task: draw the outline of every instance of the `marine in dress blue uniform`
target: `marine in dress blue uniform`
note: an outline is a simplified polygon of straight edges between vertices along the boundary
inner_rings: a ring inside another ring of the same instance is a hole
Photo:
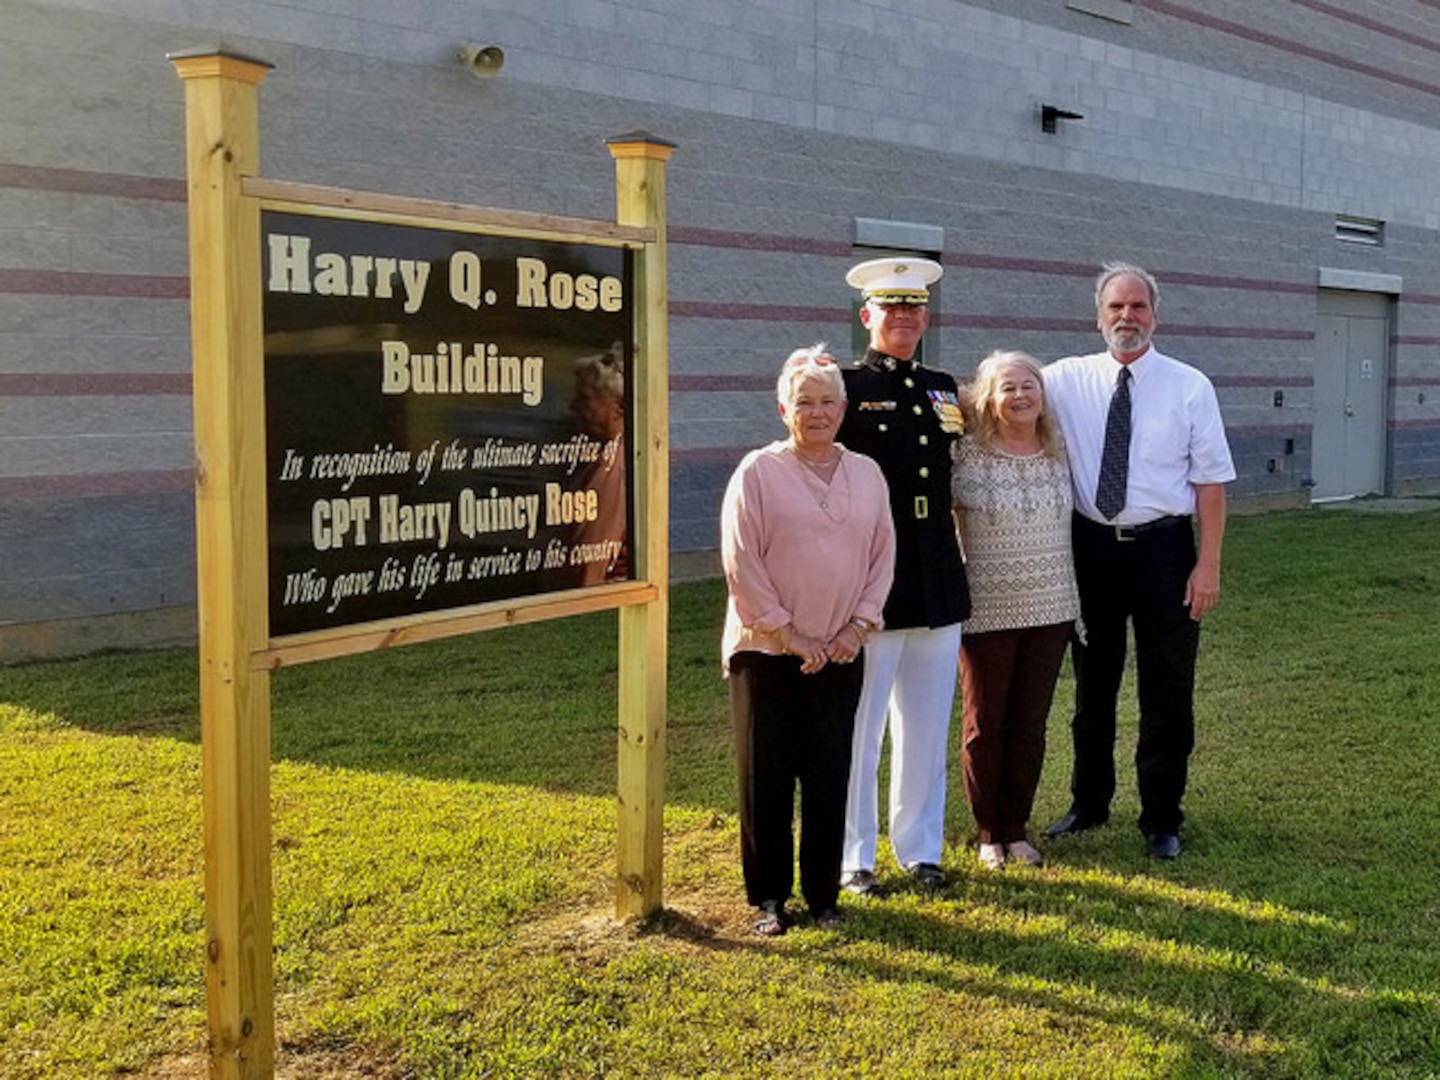
[[[891,740],[889,834],[896,861],[927,888],[944,884],[940,864],[943,846],[948,732],[954,697],[961,623],[969,614],[969,592],[950,508],[951,445],[962,429],[956,382],[951,375],[921,365],[914,355],[928,322],[928,288],[944,271],[932,260],[892,257],[859,263],[846,278],[866,299],[859,316],[871,335],[871,348],[844,373],[849,408],[836,440],[878,462],[887,480],[896,535],[895,579],[884,610],[883,628],[866,642],[864,687],[857,714],[848,799],[843,867],[847,889],[862,895],[878,892],[875,870],[878,835],[878,765],[887,723]]]

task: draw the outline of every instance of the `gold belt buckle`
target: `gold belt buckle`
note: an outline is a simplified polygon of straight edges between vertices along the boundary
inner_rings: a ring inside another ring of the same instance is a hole
[[[928,500],[927,496],[922,495],[915,497],[914,513],[917,520],[928,518]]]

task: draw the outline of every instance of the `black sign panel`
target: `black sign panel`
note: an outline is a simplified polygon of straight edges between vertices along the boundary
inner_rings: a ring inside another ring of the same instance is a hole
[[[633,253],[625,248],[487,235],[452,229],[266,210],[262,218],[270,632],[280,636],[628,579],[631,505],[626,481],[631,409],[630,365],[634,328]]]

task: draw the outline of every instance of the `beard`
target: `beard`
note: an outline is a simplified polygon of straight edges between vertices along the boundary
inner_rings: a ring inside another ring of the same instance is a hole
[[[1111,350],[1127,353],[1141,352],[1149,346],[1151,336],[1149,331],[1135,324],[1117,323],[1104,330],[1104,339]]]

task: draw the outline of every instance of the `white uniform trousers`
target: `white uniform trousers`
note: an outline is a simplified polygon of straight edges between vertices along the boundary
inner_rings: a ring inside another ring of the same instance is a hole
[[[848,794],[842,873],[875,869],[878,832],[878,771],[888,712],[891,743],[889,802],[889,832],[894,855],[901,867],[940,862],[944,836],[948,735],[957,677],[961,625],[881,631],[865,644],[863,689],[857,710]]]

